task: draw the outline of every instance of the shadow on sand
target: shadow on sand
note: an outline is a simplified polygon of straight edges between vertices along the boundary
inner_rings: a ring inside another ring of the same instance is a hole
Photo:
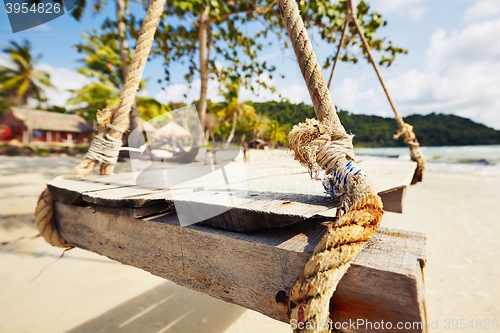
[[[231,304],[220,301],[197,292],[191,291],[170,282],[166,282],[146,292],[67,332],[68,333],[87,333],[108,332],[131,333],[161,333],[165,332],[186,333],[217,333],[222,332],[227,328],[240,316],[244,313],[245,309]]]

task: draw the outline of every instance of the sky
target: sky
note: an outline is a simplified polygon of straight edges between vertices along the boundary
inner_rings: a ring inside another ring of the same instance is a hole
[[[379,11],[389,24],[379,30],[378,35],[408,49],[408,54],[398,56],[396,63],[381,71],[402,117],[412,114],[428,114],[432,112],[462,116],[500,130],[500,43],[497,38],[500,27],[500,0],[367,0],[371,7]],[[73,46],[81,40],[81,34],[98,28],[106,16],[114,17],[114,7],[108,4],[102,14],[85,13],[82,22],[77,22],[67,14],[43,25],[21,32],[12,34],[4,6],[0,3],[0,47],[5,46],[10,40],[21,41],[27,38],[33,45],[34,54],[43,54],[38,67],[49,72],[57,91],[47,91],[50,104],[63,105],[70,96],[68,90],[80,88],[90,80],[77,73],[79,55]],[[337,68],[331,91],[334,102],[338,108],[354,113],[392,117],[393,113],[372,67],[365,60],[355,64],[340,63]],[[283,80],[276,74],[272,80],[265,76],[261,78],[275,86],[282,96],[294,103],[312,104],[292,50],[282,50],[271,47],[264,47],[261,58],[276,66],[277,72],[287,75]],[[140,93],[156,98],[162,102],[177,101],[190,101],[198,99],[199,79],[194,80],[190,90],[183,78],[186,65],[177,64],[171,68],[171,84],[164,89],[156,81],[165,75],[161,61],[157,59],[147,63],[144,75],[148,84],[147,89]],[[320,43],[313,33],[313,46],[321,63],[330,54],[336,52],[336,46]],[[278,95],[262,89],[257,97],[248,90],[243,90],[240,98],[255,101],[280,100]],[[208,97],[216,101],[221,99],[217,83],[213,81],[209,86]],[[131,10],[138,13],[144,12],[140,5],[132,3]],[[7,64],[5,55],[0,55],[0,64]],[[323,72],[328,79],[329,69]]]

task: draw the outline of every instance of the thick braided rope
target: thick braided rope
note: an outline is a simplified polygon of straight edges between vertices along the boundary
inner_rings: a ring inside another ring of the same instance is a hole
[[[400,127],[398,131],[394,136],[394,139],[398,139],[399,137],[403,136],[405,142],[410,149],[410,156],[411,160],[417,162],[417,168],[412,179],[411,184],[414,184],[418,182],[422,181],[424,172],[426,168],[426,164],[425,159],[421,151],[419,142],[418,141],[411,125],[406,123],[401,119],[401,124],[399,121],[398,123]]]
[[[308,168],[311,176],[316,175],[321,169],[326,170],[326,181],[334,180],[334,187],[342,182],[342,194],[348,201],[347,211],[336,223],[331,225],[306,265],[303,272],[292,287],[289,295],[290,317],[298,323],[296,332],[326,332],[328,328],[317,324],[327,322],[329,318],[329,301],[341,278],[347,270],[354,257],[358,254],[365,243],[374,233],[380,224],[383,212],[381,201],[363,174],[350,171],[359,169],[354,162],[354,154],[352,150],[352,137],[348,135],[338,119],[330,94],[313,50],[305,28],[294,0],[279,0],[279,9],[291,41],[319,121],[309,120],[294,127],[289,135],[290,149],[294,150],[295,158]],[[342,179],[336,172],[342,175]]]
[[[35,212],[35,223],[41,235],[45,240],[45,241],[54,246],[64,248],[72,248],[73,246],[69,244],[60,236],[54,223],[54,214],[53,203],[54,199],[48,188],[46,188],[39,197]]]
[[[120,101],[118,107],[112,116],[108,133],[111,139],[117,140],[121,140],[122,134],[129,128],[129,114],[135,98],[150,51],[156,30],[163,11],[166,0],[152,0],[149,5],[147,13],[141,28],[134,55],[131,63],[129,69],[125,83],[120,95]],[[79,171],[74,173],[80,178],[91,172],[98,161],[86,157],[76,168]],[[109,175],[113,173],[114,167],[114,163],[103,162],[101,165],[100,175]],[[101,137],[105,137],[104,133]]]
[[[121,146],[121,136],[129,127],[129,113],[134,102],[135,98],[146,62],[149,55],[156,30],[163,11],[166,0],[151,0],[137,43],[134,55],[132,60],[124,87],[120,95],[120,104],[114,113],[112,108],[101,109],[98,119],[99,126],[97,143],[92,142],[89,152],[81,163],[75,167],[69,176],[73,178],[82,178],[92,171],[98,162],[101,162],[101,175],[108,175],[113,173],[116,157]],[[53,246],[64,247],[72,247],[59,234],[53,217],[54,213],[53,199],[47,187],[42,193],[38,200],[35,215],[36,225],[44,239]]]

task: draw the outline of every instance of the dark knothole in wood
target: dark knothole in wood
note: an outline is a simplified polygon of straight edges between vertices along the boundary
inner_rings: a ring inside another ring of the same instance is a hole
[[[286,305],[287,305],[288,301],[288,297],[285,291],[281,290],[276,294],[275,299],[277,303],[280,303]]]

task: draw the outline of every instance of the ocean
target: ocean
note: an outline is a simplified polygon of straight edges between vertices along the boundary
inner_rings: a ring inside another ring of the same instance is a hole
[[[453,146],[431,147],[420,147],[427,162],[427,169],[433,171],[478,173],[486,175],[491,174],[500,174],[500,145],[483,145],[479,146]],[[402,160],[410,160],[408,147],[392,147],[390,148],[355,148],[355,152],[359,160],[364,159],[391,158]]]

